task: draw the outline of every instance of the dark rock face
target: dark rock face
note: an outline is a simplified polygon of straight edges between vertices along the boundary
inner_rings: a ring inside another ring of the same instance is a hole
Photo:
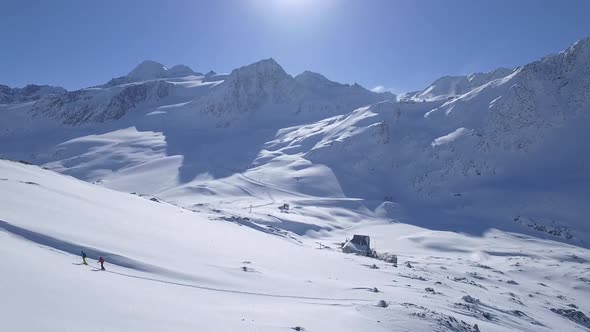
[[[589,328],[590,328],[590,318],[588,317],[581,311],[573,309],[560,309],[552,308],[551,311],[564,317],[584,327]]]
[[[21,88],[12,88],[8,86],[4,85],[0,85],[0,104],[4,104],[26,102],[38,100],[43,97],[49,95],[53,95],[62,94],[68,92],[64,88],[52,86],[44,85],[37,85],[31,84]]]
[[[162,81],[155,81],[145,83],[126,86],[119,91],[114,93],[108,90],[99,94],[95,90],[87,89],[74,91],[59,95],[48,96],[38,101],[31,110],[34,116],[41,114],[60,121],[64,124],[76,126],[89,122],[101,123],[109,120],[113,120],[121,118],[131,110],[140,106],[140,104],[152,101],[156,101],[169,95],[169,90],[172,84]]]

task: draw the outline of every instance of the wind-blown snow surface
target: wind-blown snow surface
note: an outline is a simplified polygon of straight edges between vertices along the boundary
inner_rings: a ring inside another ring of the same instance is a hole
[[[590,304],[589,251],[579,247],[491,230],[482,237],[472,237],[449,232],[436,232],[409,225],[374,222],[335,232],[311,232],[308,237],[283,237],[257,230],[221,220],[226,217],[222,212],[208,211],[194,212],[171,205],[103,188],[33,166],[0,160],[0,272],[2,276],[0,306],[3,328],[12,331],[127,331],[131,330],[154,331],[234,330],[286,331],[297,326],[309,331],[425,331],[440,330],[463,331],[585,331]],[[372,243],[379,252],[398,254],[398,267],[380,260],[344,254],[335,249],[335,242],[355,232],[374,234]],[[80,265],[79,252],[82,248],[89,254],[91,266]],[[100,254],[107,258],[106,271],[98,271],[95,261]],[[377,305],[383,299],[386,309]],[[327,246],[320,250],[317,241]],[[323,209],[306,207],[310,211]]]

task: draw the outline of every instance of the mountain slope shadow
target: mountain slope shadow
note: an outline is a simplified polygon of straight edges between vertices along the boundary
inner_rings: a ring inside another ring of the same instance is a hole
[[[168,156],[181,155],[183,160],[178,172],[179,183],[187,183],[198,177],[218,179],[227,177],[237,173],[241,173],[248,169],[263,148],[265,143],[275,136],[276,130],[270,129],[224,128],[212,128],[214,129],[194,130],[185,129],[175,130],[163,130],[167,145],[166,152]]]

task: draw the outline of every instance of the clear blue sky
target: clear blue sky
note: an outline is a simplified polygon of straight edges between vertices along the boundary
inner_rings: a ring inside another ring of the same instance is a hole
[[[333,80],[348,83],[356,82],[370,89],[380,85],[398,92],[423,88],[439,76],[491,70],[500,66],[516,66],[562,50],[578,39],[590,35],[590,0],[528,0],[245,0],[186,1],[118,0],[83,1],[79,0],[2,0],[0,11],[0,83],[16,86],[32,83],[60,85],[72,89],[103,83],[111,78],[124,75],[142,60],[151,59],[169,66],[182,63],[203,72],[211,69],[222,72],[269,57],[275,58],[290,74],[297,74],[307,69],[319,72]]]

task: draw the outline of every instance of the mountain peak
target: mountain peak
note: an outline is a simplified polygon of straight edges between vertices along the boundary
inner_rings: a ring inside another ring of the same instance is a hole
[[[133,81],[138,81],[154,79],[160,78],[183,77],[197,74],[189,67],[185,65],[176,65],[169,69],[161,63],[154,61],[150,60],[146,60],[141,63],[134,68],[130,73],[126,75],[126,79]]]
[[[182,77],[196,74],[190,67],[185,65],[180,64],[174,66],[168,70],[166,74],[167,74],[168,77]]]
[[[304,71],[304,72],[296,76],[295,79],[298,82],[306,85],[310,84],[315,85],[332,85],[337,83],[331,81],[321,74],[310,71]]]
[[[150,60],[146,60],[141,63],[134,68],[127,76],[128,78],[132,79],[143,80],[148,79],[159,78],[164,77],[168,69],[163,65],[155,61]]]
[[[274,58],[270,58],[266,59],[263,59],[259,61],[254,63],[254,64],[258,64],[273,67],[278,67],[282,69],[282,67],[278,64]]]
[[[237,69],[233,70],[229,76],[229,79],[240,80],[244,78],[249,77],[270,78],[274,80],[279,79],[290,77],[278,63],[274,59],[270,58],[268,59],[264,59],[246,66],[241,67]]]
[[[585,37],[575,42],[570,48],[581,48],[590,47],[590,37]]]
[[[249,65],[242,67],[243,68],[252,68],[257,70],[255,71],[270,72],[281,72],[286,74],[286,73],[282,67],[272,58],[267,58],[269,59],[264,59]]]
[[[585,60],[589,58],[590,58],[590,37],[586,37],[577,41],[569,47],[569,48],[561,53],[567,56],[580,56]]]

